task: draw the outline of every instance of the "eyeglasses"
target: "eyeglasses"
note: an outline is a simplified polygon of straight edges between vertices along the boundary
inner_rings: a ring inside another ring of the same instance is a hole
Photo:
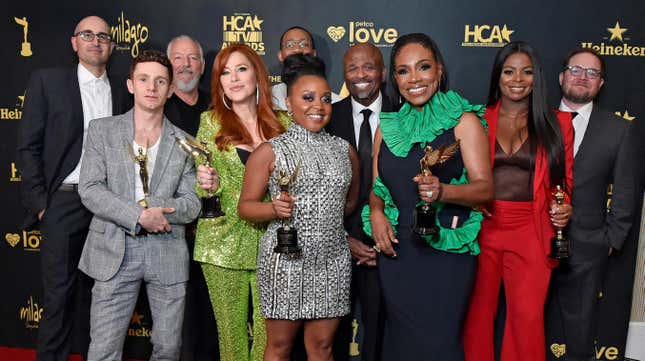
[[[569,71],[571,75],[578,78],[583,76],[583,73],[587,73],[586,74],[589,79],[594,79],[598,78],[602,74],[601,70],[596,69],[592,68],[585,68],[575,65],[571,66],[567,66],[565,69]]]
[[[304,39],[300,39],[302,40],[290,40],[286,41],[283,45],[283,48],[290,49],[298,48],[303,49],[310,48],[311,46],[310,42]]]
[[[97,33],[96,34],[89,30],[84,30],[72,35],[75,37],[80,37],[83,41],[90,42],[94,41],[95,37],[98,38],[98,42],[101,43],[109,43],[112,41],[112,37],[109,35],[103,32]]]

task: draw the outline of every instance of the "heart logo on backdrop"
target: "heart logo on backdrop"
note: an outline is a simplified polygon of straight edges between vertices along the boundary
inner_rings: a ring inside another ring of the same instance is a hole
[[[15,247],[20,241],[20,236],[19,234],[11,233],[7,233],[5,236],[6,241],[13,247]]]
[[[566,352],[566,344],[552,344],[550,347],[551,352],[558,358],[559,358],[565,354]]]
[[[344,35],[346,31],[344,27],[342,26],[331,26],[327,28],[327,33],[331,39],[335,42],[338,42]]]

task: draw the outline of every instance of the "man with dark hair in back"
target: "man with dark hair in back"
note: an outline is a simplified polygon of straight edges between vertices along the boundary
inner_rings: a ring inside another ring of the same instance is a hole
[[[96,281],[92,290],[90,344],[88,356],[89,361],[121,360],[123,346],[131,316],[136,303],[141,282],[145,281],[153,322],[151,341],[153,348],[151,360],[179,360],[186,285],[189,273],[189,257],[183,225],[194,220],[200,210],[200,202],[195,192],[195,171],[193,158],[181,148],[176,139],[185,139],[186,133],[173,125],[163,115],[164,104],[172,92],[173,67],[162,52],[146,50],[133,60],[127,82],[128,89],[134,96],[134,108],[123,115],[94,120],[90,123],[79,183],[79,193],[84,204],[94,215],[80,261],[79,268]]]

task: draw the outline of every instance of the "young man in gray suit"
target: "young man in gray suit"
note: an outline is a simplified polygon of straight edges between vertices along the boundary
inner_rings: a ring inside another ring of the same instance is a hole
[[[628,138],[629,122],[599,107],[594,101],[604,83],[605,68],[603,59],[592,49],[576,49],[568,55],[559,78],[563,96],[559,110],[572,112],[573,125],[575,130],[574,149],[574,184],[572,200],[573,214],[569,225],[566,230],[566,236],[570,241],[571,255],[567,261],[553,272],[549,304],[557,308],[557,318],[546,322],[562,326],[568,361],[595,360],[593,353],[596,333],[598,295],[602,288],[609,257],[617,257],[632,226],[635,196],[634,192],[633,163]],[[610,212],[607,211],[607,191],[609,184],[614,184]]]
[[[173,125],[163,115],[164,104],[172,92],[172,68],[167,57],[159,51],[143,51],[132,63],[127,84],[129,90],[134,96],[134,108],[123,115],[94,120],[90,123],[80,176],[79,191],[82,202],[94,215],[78,267],[96,281],[93,288],[90,321],[90,344],[88,360],[120,360],[128,325],[136,303],[141,280],[145,281],[152,315],[154,321],[151,339],[153,345],[152,360],[177,360],[179,356],[186,286],[189,268],[189,258],[183,227],[198,215],[200,203],[194,191],[195,179],[194,160],[176,143],[176,137],[183,138],[187,134]]]

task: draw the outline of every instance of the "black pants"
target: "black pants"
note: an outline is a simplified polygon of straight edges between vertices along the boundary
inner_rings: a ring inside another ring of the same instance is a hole
[[[383,339],[384,317],[381,290],[377,267],[358,266],[354,266],[352,276],[352,310],[356,302],[359,302],[360,308],[360,327],[362,327],[362,344],[360,348],[360,360],[365,361],[377,361],[381,360],[381,347]],[[350,355],[351,348],[351,344],[354,340],[354,328],[353,321],[356,316],[352,313],[341,321],[334,345],[334,358],[338,361],[348,360]]]
[[[77,269],[83,247],[92,215],[82,204],[76,191],[56,191],[53,196],[40,224],[42,238],[40,253],[44,308],[43,317],[39,326],[37,356],[37,361],[67,361],[70,351],[80,352],[86,359],[89,343],[89,313],[93,280]]]

